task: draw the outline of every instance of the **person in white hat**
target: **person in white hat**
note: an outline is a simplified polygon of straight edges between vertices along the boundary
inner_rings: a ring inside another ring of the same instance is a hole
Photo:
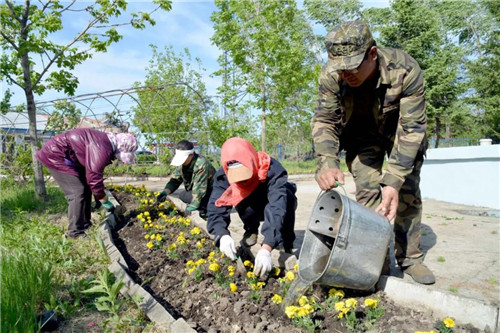
[[[188,205],[186,208],[186,215],[198,209],[201,217],[206,219],[206,209],[211,192],[212,192],[215,169],[210,162],[204,157],[197,154],[194,150],[194,146],[192,142],[185,140],[181,140],[176,146],[175,155],[170,164],[176,167],[169,181],[162,192],[157,197],[158,201],[164,201],[166,197],[177,190],[182,183],[185,189],[179,191],[179,198]]]

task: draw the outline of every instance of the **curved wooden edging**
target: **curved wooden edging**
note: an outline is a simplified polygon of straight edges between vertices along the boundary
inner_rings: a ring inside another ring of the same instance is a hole
[[[112,263],[108,267],[109,271],[114,274],[117,279],[121,279],[124,285],[120,291],[123,295],[127,295],[134,299],[139,299],[142,301],[136,301],[137,305],[141,308],[149,319],[156,324],[159,328],[163,329],[167,332],[178,333],[197,333],[183,318],[174,319],[169,312],[144,289],[138,284],[134,282],[127,272],[128,266],[124,258],[114,243],[111,232],[116,226],[116,218],[114,214],[108,214],[100,225],[99,229],[104,245]],[[115,198],[107,191],[108,198],[116,206],[118,204]]]

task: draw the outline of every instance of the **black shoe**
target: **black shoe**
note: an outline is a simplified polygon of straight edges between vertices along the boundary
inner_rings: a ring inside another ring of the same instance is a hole
[[[257,242],[258,235],[257,233],[249,232],[245,232],[241,241],[241,245],[243,246],[250,247],[256,244]]]

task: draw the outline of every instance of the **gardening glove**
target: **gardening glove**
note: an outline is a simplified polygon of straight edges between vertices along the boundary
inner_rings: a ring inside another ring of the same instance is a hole
[[[112,203],[107,199],[106,201],[102,202],[102,206],[109,212],[112,212],[113,211],[115,207],[114,207],[113,203]]]
[[[267,274],[271,271],[272,267],[272,263],[271,254],[268,250],[264,249],[260,249],[257,253],[255,260],[254,272],[255,276],[260,276],[261,280],[262,279],[266,278]]]
[[[190,205],[189,205],[186,207],[185,214],[187,216],[191,215],[192,212],[198,209]]]
[[[220,242],[220,249],[230,260],[234,260],[236,257],[236,252],[234,240],[229,235],[225,235],[221,237]]]
[[[160,192],[156,198],[157,203],[164,202],[166,200],[167,196],[167,192],[164,190]]]

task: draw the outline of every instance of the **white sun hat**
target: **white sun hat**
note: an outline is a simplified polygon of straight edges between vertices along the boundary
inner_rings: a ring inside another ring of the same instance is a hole
[[[194,149],[188,150],[177,150],[176,148],[175,153],[175,155],[171,162],[171,165],[175,166],[179,166],[183,164],[192,153],[194,153]]]

